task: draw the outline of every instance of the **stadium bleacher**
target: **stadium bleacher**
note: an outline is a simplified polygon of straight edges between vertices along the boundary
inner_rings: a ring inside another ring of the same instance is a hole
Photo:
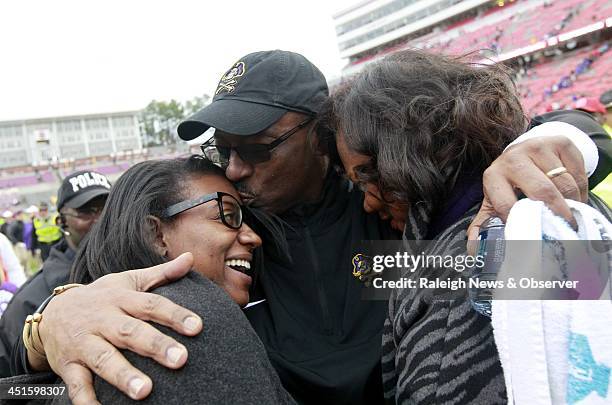
[[[356,66],[403,48],[417,48],[453,55],[461,55],[473,52],[481,53],[485,59],[521,50],[528,46],[548,41],[560,35],[567,34],[612,17],[612,0],[518,0],[501,7],[491,7],[477,16],[453,23],[442,30],[437,31],[390,46],[373,55],[364,56],[353,61],[349,66]],[[528,68],[518,69],[517,84],[525,110],[530,116],[549,110],[570,107],[573,101],[584,96],[598,97],[601,93],[612,88],[612,52],[608,51],[609,45],[605,40],[592,45],[569,51],[568,47],[560,47],[553,56],[538,55],[538,60],[529,59]]]
[[[538,64],[528,69],[517,81],[517,85],[521,94],[524,108],[529,115],[533,115],[556,109],[570,108],[572,103],[580,97],[591,96],[597,97],[604,92],[612,88],[612,78],[608,72],[612,69],[612,54],[607,44],[597,44],[571,53],[561,55],[550,61]]]
[[[113,155],[92,157],[76,160],[68,160],[51,164],[47,162],[38,166],[18,167],[11,168],[0,171],[0,211],[8,209],[13,211],[20,210],[31,204],[37,204],[41,201],[46,201],[55,194],[60,181],[69,173],[82,170],[93,170],[105,174],[112,182],[131,166],[144,160],[152,158],[159,159],[169,159],[192,152],[198,153],[191,150],[188,144],[178,144],[173,146],[153,147],[141,150],[126,150]]]
[[[541,1],[527,0],[514,2],[505,7],[493,7],[479,16],[456,23],[439,32],[430,33],[384,49],[374,55],[368,55],[353,61],[352,65],[360,64],[402,48],[411,47],[437,51],[447,54],[460,54],[487,49],[492,49],[498,53],[505,53],[547,39],[552,36],[571,31],[607,17],[612,17],[612,3],[608,0],[557,0]],[[543,20],[542,15],[548,17]]]

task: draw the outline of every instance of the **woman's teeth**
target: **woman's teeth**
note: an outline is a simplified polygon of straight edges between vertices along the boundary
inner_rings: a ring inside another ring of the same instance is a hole
[[[232,259],[230,260],[226,260],[225,263],[226,266],[233,268],[240,271],[242,269],[236,269],[236,267],[241,268],[243,268],[249,271],[251,267],[250,262],[246,261],[248,260],[236,259]]]

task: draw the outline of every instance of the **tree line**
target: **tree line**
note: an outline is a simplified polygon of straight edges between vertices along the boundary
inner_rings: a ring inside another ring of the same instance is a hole
[[[198,111],[209,103],[210,97],[205,94],[187,101],[181,102],[173,99],[169,101],[160,101],[154,100],[149,103],[146,108],[142,110],[140,119],[141,129],[141,133],[143,137],[143,144],[147,147],[176,144],[178,140],[176,129],[178,125],[182,120]]]

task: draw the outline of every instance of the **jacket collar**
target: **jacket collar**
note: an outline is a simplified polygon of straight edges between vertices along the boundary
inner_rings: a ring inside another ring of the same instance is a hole
[[[463,217],[473,206],[481,203],[484,197],[482,189],[482,176],[479,174],[466,174],[460,175],[451,191],[443,203],[436,207],[430,202],[419,202],[410,208],[404,230],[404,239],[409,241],[413,240],[432,240],[440,233]]]
[[[70,271],[76,255],[75,251],[69,247],[65,238],[63,238],[51,248],[48,259],[44,262],[42,274],[48,286],[52,289],[58,285],[62,285],[67,283],[70,275]]]

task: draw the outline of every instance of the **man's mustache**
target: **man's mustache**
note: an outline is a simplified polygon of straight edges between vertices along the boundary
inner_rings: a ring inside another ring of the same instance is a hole
[[[247,186],[242,183],[235,183],[234,185],[239,194],[244,197],[253,198],[255,197],[255,193]]]

